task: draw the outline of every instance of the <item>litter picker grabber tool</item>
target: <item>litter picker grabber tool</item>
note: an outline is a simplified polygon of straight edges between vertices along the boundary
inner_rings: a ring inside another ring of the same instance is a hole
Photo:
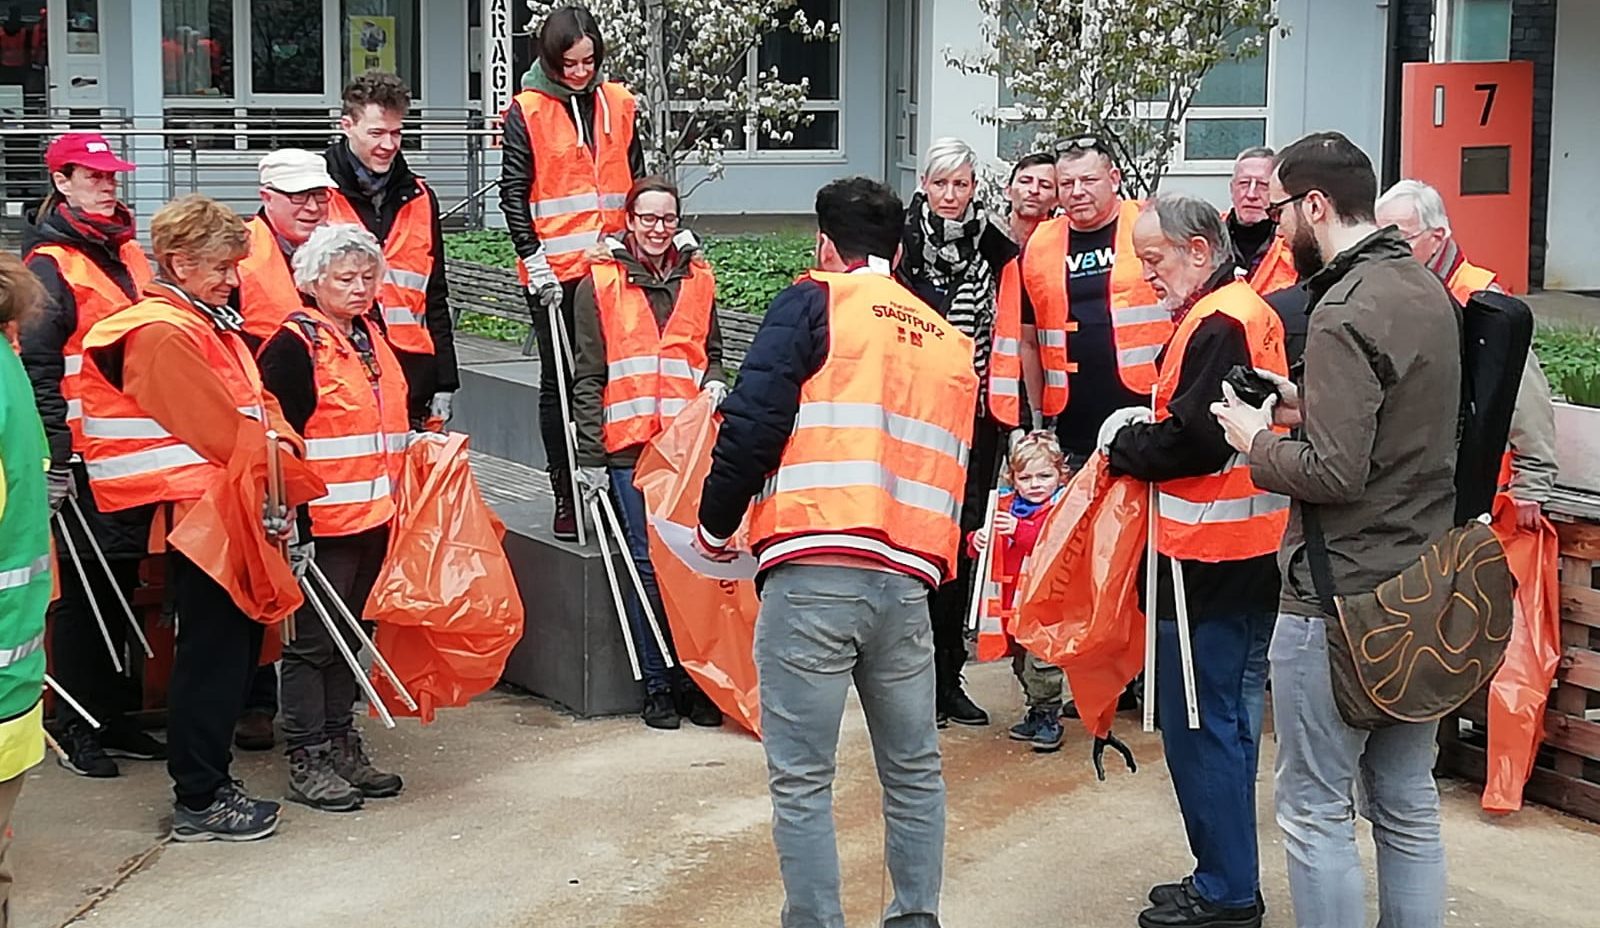
[[[113,641],[98,602],[93,594],[87,574],[64,517],[58,510],[54,516],[86,597],[101,634],[113,666],[118,674],[124,673],[124,666]]]
[[[657,617],[629,549],[627,539],[608,494],[596,494],[595,501],[600,512],[604,514],[606,521],[602,526],[597,517],[597,529],[603,534],[606,527],[610,529],[629,573],[644,615],[655,639],[666,666],[671,669],[674,662]]]
[[[1143,704],[1143,732],[1155,731],[1155,699],[1156,681],[1155,676],[1157,627],[1158,565],[1157,539],[1158,527],[1158,492],[1156,483],[1150,482],[1147,510],[1147,529],[1145,587],[1145,638]],[[1157,400],[1157,386],[1151,388],[1151,407],[1153,411]]]
[[[275,430],[268,430],[265,435],[267,443],[267,474],[266,493],[268,510],[274,518],[288,518],[288,513],[284,503],[286,489],[282,470],[280,437]],[[282,644],[289,644],[295,638],[294,615],[291,611],[279,625]],[[281,537],[276,544],[286,563],[289,563],[288,541],[286,537]]]
[[[1093,744],[1091,758],[1098,780],[1104,782],[1106,778],[1103,755],[1106,748],[1110,747],[1121,755],[1130,773],[1136,773],[1138,768],[1130,748],[1112,733],[1108,730],[1103,737],[1096,737]]]
[[[1179,558],[1170,558],[1169,562],[1171,566],[1177,619],[1177,626],[1188,727],[1193,730],[1200,727],[1197,699],[1190,624],[1183,570]]]
[[[146,658],[153,659],[154,653],[148,640],[117,579],[113,573],[102,550],[90,529],[86,518],[76,497],[69,496],[67,502],[71,507],[98,562],[104,571],[117,598],[141,646]]]
[[[44,683],[50,689],[93,728],[97,730],[102,729],[103,725],[60,685],[50,674],[46,673],[44,677]]]
[[[602,559],[625,644],[634,680],[641,681],[642,675],[637,651],[625,610],[625,605],[605,532],[601,530],[598,535],[602,555]],[[602,525],[597,501],[590,499],[588,506],[598,528]]]
[[[375,663],[394,688],[409,711],[418,712],[418,706],[390,664],[383,656],[371,638],[316,562],[312,560],[308,565],[307,573],[315,579],[362,645],[372,653]]]
[[[968,613],[966,627],[969,634],[978,631],[985,592],[986,581],[990,572],[993,551],[998,540],[993,537],[996,511],[998,504],[998,487],[989,490],[983,530],[987,543],[979,554],[974,567],[974,579]]]
[[[369,702],[378,714],[385,728],[394,729],[395,721],[377,693],[375,688],[341,633],[337,624],[319,597],[313,583],[303,576],[300,583],[306,599],[318,616]]]
[[[563,425],[564,447],[568,476],[575,506],[575,519],[579,546],[587,546],[587,538],[582,509],[583,489],[578,482],[575,450],[576,442],[576,426],[571,414],[569,393],[566,380],[573,367],[573,357],[569,341],[556,306],[547,304],[546,308],[552,335],[556,348],[550,361],[556,365],[556,382]],[[547,456],[551,449],[546,449]]]

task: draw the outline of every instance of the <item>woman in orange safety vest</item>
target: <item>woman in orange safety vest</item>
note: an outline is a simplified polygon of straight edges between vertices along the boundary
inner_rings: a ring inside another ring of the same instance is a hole
[[[519,274],[525,287],[540,359],[553,359],[561,349],[549,322],[554,309],[567,339],[573,334],[573,300],[579,284],[588,277],[588,253],[606,237],[624,232],[625,199],[634,180],[644,175],[643,150],[635,128],[636,106],[633,96],[619,83],[605,79],[606,45],[596,19],[583,7],[567,6],[550,12],[533,41],[537,59],[521,79],[522,88],[504,113],[500,205],[518,256]],[[553,530],[559,540],[577,540],[572,478],[567,465],[568,437],[555,363],[540,364],[539,424],[556,502]],[[569,401],[573,371],[566,372]]]
[[[279,400],[286,420],[305,438],[307,464],[326,483],[328,494],[306,505],[299,533],[310,540],[315,561],[354,615],[361,614],[385,557],[395,508],[393,496],[408,439],[407,384],[375,308],[384,271],[383,247],[367,229],[350,223],[320,226],[295,253],[292,269],[305,306],[288,317],[258,355],[264,387]],[[401,792],[401,777],[372,767],[353,717],[359,684],[309,601],[296,616],[296,637],[284,646],[280,674],[280,708],[290,770],[288,798],[324,811],[346,812],[361,809],[364,798],[390,797]],[[339,626],[352,651],[361,647],[352,630]]]
[[[660,432],[686,404],[704,390],[719,402],[726,389],[714,309],[716,282],[691,233],[680,229],[680,198],[675,186],[653,177],[634,183],[625,200],[626,232],[593,254],[587,274],[575,293],[576,360],[573,405],[576,422],[578,478],[585,495],[612,490],[634,560],[665,634],[668,630],[647,546],[644,498],[633,482],[634,468],[644,444]],[[681,714],[698,726],[720,726],[722,714],[677,665],[669,672],[636,598],[630,598],[627,610],[646,688],[643,720],[652,728],[679,728]]]
[[[105,727],[97,731],[61,700],[56,703],[52,728],[65,753],[57,759],[74,774],[100,778],[117,776],[120,768],[110,755],[141,760],[165,759],[165,747],[129,719],[128,713],[141,708],[137,693],[115,669],[90,601],[100,605],[111,644],[120,654],[129,636],[129,624],[115,617],[118,591],[130,601],[138,584],[139,563],[147,551],[151,507],[104,512],[95,502],[81,458],[83,443],[80,387],[84,336],[95,323],[130,306],[152,277],[149,261],[136,239],[133,213],[118,198],[119,177],[135,167],[116,155],[107,139],[97,133],[67,133],[52,141],[45,153],[52,190],[23,229],[23,250],[27,265],[50,295],[39,317],[19,330],[20,357],[28,373],[50,446],[49,488],[53,530],[70,532],[74,548],[57,541],[65,569],[59,573],[61,597],[52,612],[51,668],[53,676]],[[106,559],[116,583],[97,563],[85,526]],[[70,553],[75,547],[85,571],[79,575]]]

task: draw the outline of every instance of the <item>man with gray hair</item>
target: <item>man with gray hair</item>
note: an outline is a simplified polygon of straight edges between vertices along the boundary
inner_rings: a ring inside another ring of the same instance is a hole
[[[1242,150],[1235,159],[1230,184],[1231,209],[1227,215],[1227,227],[1232,240],[1234,260],[1257,292],[1264,295],[1295,285],[1299,281],[1286,245],[1277,234],[1277,224],[1269,218],[1267,189],[1276,165],[1276,154],[1271,147],[1255,146]]]
[[[1141,406],[1117,411],[1100,428],[1100,445],[1113,472],[1156,483],[1158,504],[1156,545],[1162,582],[1157,598],[1156,689],[1163,744],[1196,867],[1190,877],[1151,888],[1148,908],[1138,916],[1140,928],[1196,928],[1200,926],[1260,926],[1261,914],[1254,786],[1265,680],[1248,672],[1253,642],[1272,626],[1279,586],[1275,555],[1287,519],[1288,499],[1255,488],[1246,460],[1232,449],[1208,407],[1231,389],[1224,381],[1235,365],[1287,374],[1281,320],[1237,273],[1229,234],[1218,210],[1202,199],[1166,194],[1143,207],[1133,231],[1133,244],[1147,280],[1176,326],[1160,357],[1154,414]],[[1181,591],[1191,637],[1199,726],[1187,725],[1176,591]]]

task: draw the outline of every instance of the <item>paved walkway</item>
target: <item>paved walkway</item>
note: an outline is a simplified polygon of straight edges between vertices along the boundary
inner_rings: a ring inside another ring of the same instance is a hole
[[[95,899],[80,924],[136,928],[284,928],[396,926],[411,928],[560,928],[598,926],[775,926],[782,894],[770,841],[762,756],[757,742],[730,730],[653,733],[630,718],[579,723],[519,696],[496,693],[423,729],[412,723],[373,737],[379,758],[407,774],[406,794],[349,816],[327,815],[289,804],[279,835],[251,845],[163,845],[168,789],[161,765],[128,763],[123,780],[75,779],[49,762],[30,775],[15,823],[13,916],[18,928],[56,927]],[[1184,874],[1188,856],[1157,740],[1123,724],[1142,765],[1137,776],[1118,770],[1105,785],[1093,780],[1086,736],[1074,727],[1061,754],[1037,757],[1006,740],[1001,726],[948,732],[945,742],[951,802],[944,918],[946,926],[1132,926],[1148,885]],[[1484,818],[1467,788],[1450,786],[1446,794],[1446,832],[1452,868],[1449,926],[1576,928],[1594,925],[1594,865],[1600,858],[1600,829],[1536,808],[1497,822]],[[860,710],[853,705],[845,720],[838,803],[850,925],[872,926],[882,895],[878,798]],[[1268,926],[1291,926],[1281,847],[1269,813],[1261,819]],[[974,695],[1008,725],[1020,702],[1006,669],[989,664],[970,673]],[[280,794],[285,786],[281,757],[252,755],[238,769],[255,789]],[[1263,812],[1271,778],[1263,776]]]

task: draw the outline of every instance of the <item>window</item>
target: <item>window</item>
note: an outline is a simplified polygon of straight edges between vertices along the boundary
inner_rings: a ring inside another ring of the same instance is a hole
[[[162,15],[164,91],[167,96],[231,98],[234,94],[233,55],[233,0],[163,0]]]
[[[325,89],[321,0],[253,0],[250,10],[251,91],[255,95],[278,95],[323,94]]]
[[[342,33],[343,80],[347,81],[356,74],[369,70],[394,71],[414,89],[421,87],[421,53],[420,0],[342,0],[340,21]],[[480,2],[469,2],[468,7],[481,7]]]
[[[1203,79],[1185,116],[1174,162],[1202,162],[1231,161],[1242,149],[1266,144],[1267,135],[1270,40],[1259,52],[1247,58],[1231,57],[1220,61]],[[1232,44],[1236,47],[1246,37],[1241,35]]]
[[[1503,61],[1509,58],[1512,12],[1510,0],[1450,0],[1447,11],[1449,43],[1447,59],[1454,61]]]

